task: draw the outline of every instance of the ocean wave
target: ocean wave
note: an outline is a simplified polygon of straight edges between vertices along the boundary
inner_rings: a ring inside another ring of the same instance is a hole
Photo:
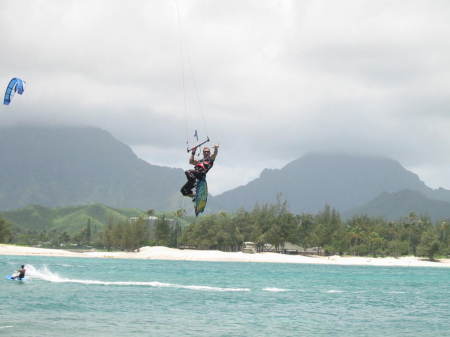
[[[199,285],[184,285],[160,282],[156,281],[112,281],[90,280],[77,279],[65,278],[49,270],[47,266],[45,266],[41,269],[37,269],[30,265],[27,268],[27,276],[33,279],[39,279],[55,283],[73,283],[91,285],[120,286],[142,286],[162,288],[167,288],[186,289],[200,291],[230,292],[244,292],[251,290],[248,288],[228,288]]]
[[[264,291],[273,292],[285,292],[290,290],[288,289],[278,288],[272,287],[269,287],[261,289]]]
[[[345,291],[339,290],[335,290],[334,289],[326,291],[326,293],[342,293]]]

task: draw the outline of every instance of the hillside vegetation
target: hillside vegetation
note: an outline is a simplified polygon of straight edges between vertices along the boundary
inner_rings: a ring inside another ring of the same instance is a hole
[[[152,165],[137,157],[130,147],[119,141],[106,131],[97,128],[52,126],[17,126],[0,128],[0,158],[2,158],[2,168],[0,172],[0,211],[26,207],[32,203],[49,207],[62,207],[73,205],[100,203],[119,208],[133,208],[169,210],[178,208],[181,201],[179,190],[185,179],[183,170]]]
[[[347,220],[342,220],[339,212],[328,206],[316,214],[296,214],[289,211],[286,202],[279,199],[278,203],[258,205],[251,211],[240,210],[234,213],[221,212],[196,218],[188,217],[182,209],[172,213],[157,213],[152,210],[147,211],[114,209],[103,205],[92,205],[59,209],[50,209],[34,206],[13,212],[5,212],[1,214],[8,222],[0,218],[0,241],[59,247],[93,247],[110,250],[134,250],[145,245],[161,245],[171,247],[187,246],[202,249],[217,249],[227,251],[239,251],[245,241],[254,241],[261,252],[269,246],[276,251],[282,250],[288,242],[305,248],[313,248],[317,253],[368,256],[393,256],[412,255],[425,256],[431,259],[437,255],[445,256],[450,254],[450,220],[444,220],[434,223],[427,217],[411,213],[394,221],[387,221],[382,218],[363,215],[356,215]],[[34,219],[40,219],[36,227]],[[149,218],[150,214],[158,217]]]

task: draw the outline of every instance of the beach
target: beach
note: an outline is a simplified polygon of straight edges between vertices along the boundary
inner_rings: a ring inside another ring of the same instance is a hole
[[[182,261],[236,262],[284,263],[311,264],[347,265],[352,266],[393,266],[416,267],[439,267],[450,268],[450,259],[442,259],[435,261],[430,261],[425,259],[412,256],[406,256],[397,258],[391,257],[382,257],[376,258],[372,257],[338,256],[314,256],[292,255],[265,252],[265,253],[250,254],[239,252],[225,252],[214,250],[203,250],[179,249],[156,246],[150,247],[146,246],[141,248],[135,252],[109,252],[99,251],[77,252],[60,249],[51,249],[1,244],[0,247],[0,255],[43,256],[68,257],[101,258],[132,259],[167,260]]]

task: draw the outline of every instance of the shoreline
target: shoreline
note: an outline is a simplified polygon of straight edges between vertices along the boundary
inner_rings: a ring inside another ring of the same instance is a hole
[[[376,258],[372,257],[340,256],[314,256],[290,255],[275,253],[260,253],[250,254],[239,252],[225,252],[214,250],[184,250],[157,246],[140,248],[138,252],[100,252],[96,251],[82,252],[74,252],[70,250],[38,248],[26,246],[20,246],[0,244],[0,255],[33,256],[66,257],[97,258],[136,259],[187,261],[230,262],[284,263],[305,264],[337,265],[360,266],[379,266],[418,267],[433,267],[450,268],[450,259],[443,259],[435,261],[431,261],[411,256],[406,256],[397,258],[391,257],[384,257]]]

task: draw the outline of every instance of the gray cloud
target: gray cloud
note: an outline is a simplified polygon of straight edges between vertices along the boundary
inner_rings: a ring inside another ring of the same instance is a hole
[[[153,163],[186,168],[185,138],[196,129],[221,144],[220,158],[210,178],[212,191],[216,193],[249,181],[265,167],[280,167],[308,152],[331,151],[390,156],[418,173],[428,184],[450,188],[449,155],[450,101],[447,96],[450,85],[450,40],[450,5],[445,1],[309,1],[243,0],[135,1],[105,1],[31,0],[17,1],[5,0],[0,3],[0,42],[0,78],[4,86],[12,76],[24,77],[28,85],[25,95],[17,98],[12,106],[1,108],[0,123],[5,124],[31,122],[93,125],[109,130],[119,139],[132,146],[141,158]],[[177,22],[176,3],[181,16],[181,30]],[[184,69],[184,92],[181,81]]]

